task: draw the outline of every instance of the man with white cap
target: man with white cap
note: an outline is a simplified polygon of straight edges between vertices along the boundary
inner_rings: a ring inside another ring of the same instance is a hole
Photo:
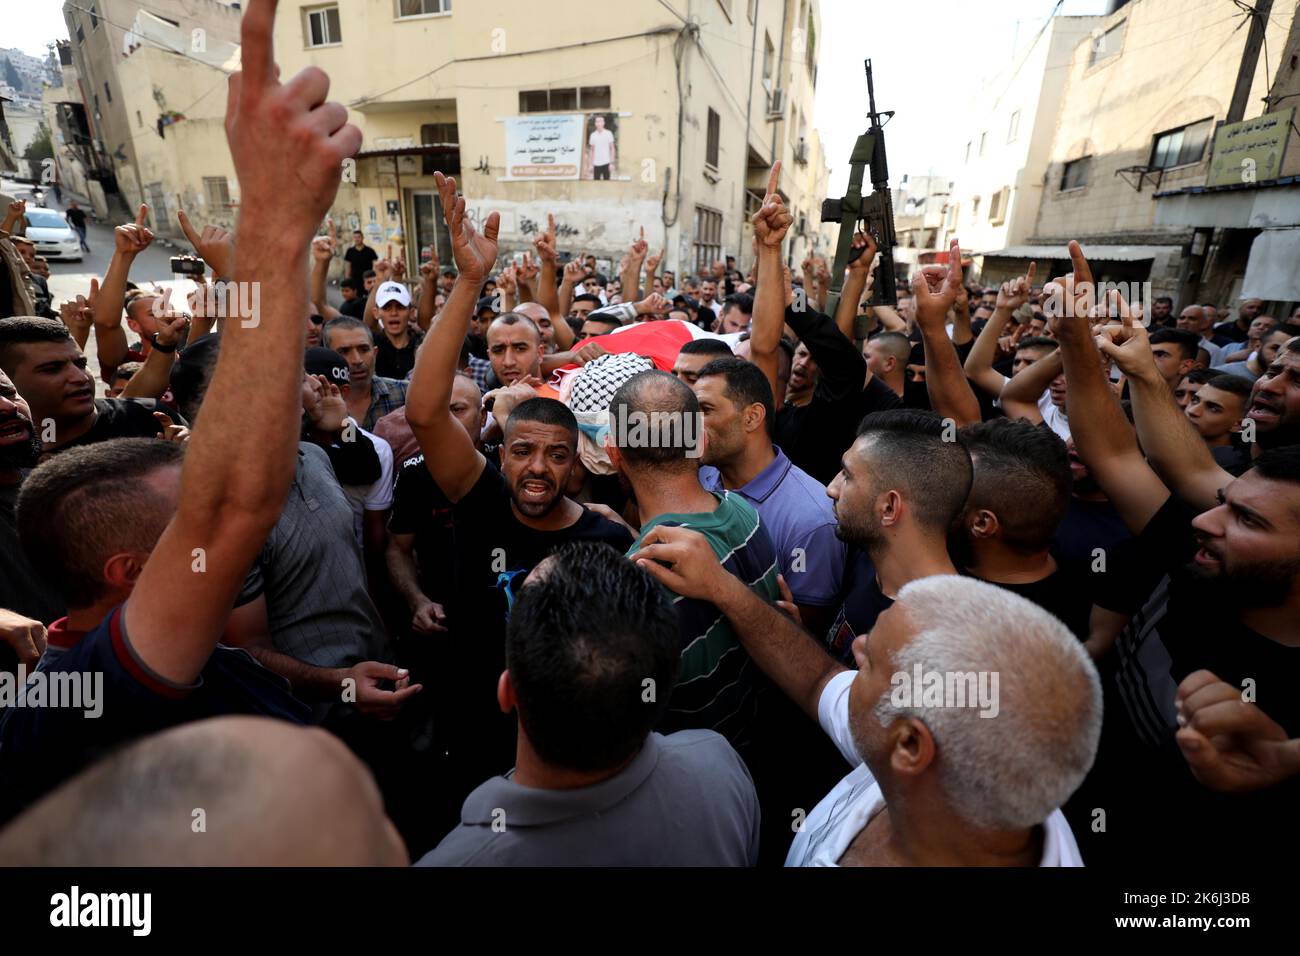
[[[380,328],[375,342],[376,350],[375,375],[404,381],[414,367],[416,352],[423,338],[423,333],[412,329],[409,321],[412,314],[412,301],[410,293],[406,286],[398,282],[388,281],[381,284],[375,293],[375,306],[379,316]]]

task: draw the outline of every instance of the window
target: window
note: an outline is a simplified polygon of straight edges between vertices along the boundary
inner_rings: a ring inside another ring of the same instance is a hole
[[[210,208],[224,208],[230,206],[230,196],[226,177],[204,177],[203,182],[207,203]]]
[[[84,30],[80,23],[77,23],[75,31],[75,36],[79,45],[84,43]]]
[[[805,56],[805,60],[809,73],[813,77],[814,87],[816,80],[815,53],[816,41],[815,25],[811,8],[808,12],[807,23],[807,36]]]
[[[138,128],[143,128],[142,116],[140,111],[136,111],[137,124]]]
[[[991,197],[988,220],[991,224],[998,225],[1005,221],[1009,199],[1009,187],[1004,187]]]
[[[980,137],[978,155],[982,157],[985,155],[985,149],[987,137],[987,132],[983,132]]]
[[[980,196],[977,196],[972,199],[971,208],[972,222],[977,222],[981,198]]]
[[[1102,34],[1094,36],[1091,49],[1089,63],[1089,67],[1120,54],[1126,30],[1127,20],[1123,20]]]
[[[611,108],[611,88],[607,86],[580,87],[579,94],[579,107],[584,110],[599,109],[607,110]]]
[[[966,145],[965,152],[965,162],[969,163],[970,157],[971,155],[972,141],[968,141]]]
[[[1018,131],[1020,120],[1020,111],[1016,110],[1011,116],[1007,143],[1014,143],[1018,135]]]
[[[521,113],[556,111],[568,111],[602,109],[610,109],[611,91],[609,86],[595,86],[591,87],[524,91],[519,92],[519,109]]]
[[[761,209],[765,197],[762,190],[745,189],[745,194],[746,218],[751,217]]]
[[[440,144],[459,144],[458,127],[457,123],[433,123],[420,126],[420,137],[422,145]],[[440,167],[441,162],[445,168],[445,158],[431,155],[422,156],[422,175],[433,175]]]
[[[769,34],[765,31],[762,75],[765,89],[770,89],[770,86],[773,73],[775,56],[775,51]]]
[[[304,11],[305,19],[305,45],[309,47],[320,47],[340,44],[342,40],[339,13],[337,5]]]
[[[1179,166],[1199,163],[1204,156],[1205,148],[1213,129],[1213,119],[1206,119],[1193,124],[1159,134],[1155,137],[1149,166],[1155,169],[1167,169]]]
[[[109,103],[112,103],[113,100],[110,86],[106,80],[103,85],[106,98]]]
[[[706,274],[713,264],[721,259],[722,212],[705,207],[696,206],[694,228],[694,271],[698,274]]]
[[[564,89],[554,89],[549,91],[550,111],[572,111],[577,109],[578,96],[576,88],[566,88]]]
[[[709,108],[707,118],[706,163],[715,170],[718,168],[719,160],[720,126],[720,116],[714,110]]]
[[[397,0],[396,11],[397,18],[403,18],[427,16],[450,13],[452,8],[451,0]]]
[[[549,109],[548,100],[548,90],[538,91],[521,91],[519,95],[519,108],[521,113],[536,112],[544,112]]]
[[[1091,156],[1065,163],[1063,169],[1060,190],[1061,192],[1082,188],[1088,184],[1091,160]]]
[[[92,32],[97,29],[99,21],[97,6],[96,4],[92,3],[87,11],[91,20]]]

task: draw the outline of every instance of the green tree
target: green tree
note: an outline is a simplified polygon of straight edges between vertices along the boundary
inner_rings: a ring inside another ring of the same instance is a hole
[[[47,125],[42,121],[36,135],[24,151],[23,158],[38,164],[43,160],[54,156],[51,132]]]

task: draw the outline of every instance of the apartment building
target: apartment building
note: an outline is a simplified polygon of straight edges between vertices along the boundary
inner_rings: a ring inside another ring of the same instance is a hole
[[[562,249],[592,253],[612,269],[642,226],[652,249],[666,249],[665,267],[683,274],[732,254],[743,268],[752,256],[748,216],[760,202],[772,159],[783,160],[782,191],[796,218],[788,257],[796,262],[809,250],[829,247],[818,213],[826,186],[826,164],[811,120],[820,20],[815,0],[632,0],[608,6],[557,0],[539,17],[534,5],[515,2],[464,4],[447,0],[347,0],[280,3],[276,23],[276,56],[286,75],[313,64],[331,75],[331,97],[347,104],[364,135],[362,153],[347,169],[332,216],[346,230],[360,229],[372,247],[404,257],[411,269],[434,248],[445,263],[450,255],[433,173],[455,174],[469,199],[470,215],[480,222],[491,210],[501,213],[501,248],[521,253],[554,213]]]

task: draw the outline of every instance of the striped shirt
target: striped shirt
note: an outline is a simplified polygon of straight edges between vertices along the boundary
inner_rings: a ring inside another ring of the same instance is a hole
[[[757,694],[762,678],[725,616],[710,602],[673,595],[681,637],[681,666],[668,711],[657,730],[665,734],[684,729],[711,729],[726,736],[735,747],[750,743],[750,729],[757,711]],[[659,525],[686,527],[705,535],[724,568],[747,584],[750,589],[772,603],[779,598],[777,553],[754,508],[738,494],[712,492],[720,503],[712,513],[665,513],[647,522],[627,556],[634,556],[647,532]]]

